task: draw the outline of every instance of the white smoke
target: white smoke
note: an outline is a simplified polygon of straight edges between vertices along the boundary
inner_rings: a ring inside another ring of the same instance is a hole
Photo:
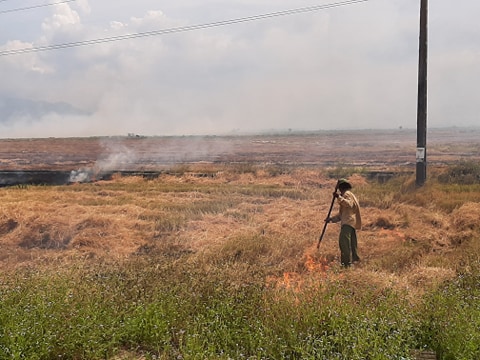
[[[98,180],[116,171],[126,170],[134,167],[138,158],[136,151],[116,142],[104,141],[102,144],[106,151],[95,163],[93,167],[89,168],[83,168],[76,170],[72,170],[70,174],[69,181],[70,183],[83,182],[88,182]]]
[[[137,154],[133,149],[129,148],[125,145],[114,142],[104,142],[104,146],[106,149],[106,157],[98,160],[95,165],[95,169],[97,173],[102,173],[109,172],[117,170],[123,170],[131,168],[136,162],[138,158]]]
[[[77,170],[72,170],[70,174],[69,181],[69,183],[79,183],[88,182],[92,180],[92,170],[90,169],[81,169]]]

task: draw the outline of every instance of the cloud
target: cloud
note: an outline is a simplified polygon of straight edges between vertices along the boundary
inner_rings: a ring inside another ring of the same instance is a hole
[[[50,35],[55,40],[63,40],[57,35],[67,33],[72,31],[72,29],[76,30],[81,23],[80,16],[77,12],[72,9],[67,3],[62,3],[64,4],[54,5],[54,13],[49,17],[44,20],[42,24],[42,30],[46,36]]]
[[[88,0],[76,0],[76,2],[75,3],[79,10],[84,14],[90,14],[91,12],[91,7]]]
[[[35,73],[46,74],[52,71],[51,67],[45,63],[34,53],[28,53],[18,57],[5,57],[1,59],[2,63],[1,62],[3,73],[3,80],[8,82],[10,87],[18,85],[18,73]],[[35,44],[23,42],[19,40],[12,40],[0,47],[0,51],[18,50],[25,49],[33,49]],[[11,80],[9,81],[10,76]]]
[[[106,41],[96,45],[4,57],[0,58],[0,68],[5,77],[0,86],[0,95],[40,102],[68,104],[82,113],[57,112],[32,116],[27,127],[25,121],[10,118],[0,130],[3,136],[64,136],[113,135],[132,133],[151,135],[216,134],[238,129],[245,131],[276,129],[385,128],[415,127],[418,54],[418,0],[395,0],[387,2],[370,2],[305,14],[158,36],[149,36],[120,41]],[[152,8],[152,1],[139,0],[134,3],[90,2],[83,0],[49,7],[50,12],[28,26],[40,29],[35,35],[17,26],[17,34],[8,27],[8,40],[0,44],[1,49],[29,47],[112,37],[237,18],[317,4],[308,0],[279,3],[271,0],[231,2],[227,5],[213,1],[198,3],[191,0],[180,0]],[[439,0],[430,7],[431,16],[429,62],[429,124],[445,126],[478,124],[479,77],[480,45],[477,40],[478,24],[473,15],[479,6],[474,0],[465,0],[461,5],[464,17],[451,12],[447,0]]]

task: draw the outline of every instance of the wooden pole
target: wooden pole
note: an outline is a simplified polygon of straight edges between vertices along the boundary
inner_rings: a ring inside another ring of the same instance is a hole
[[[419,49],[418,89],[417,120],[417,141],[416,164],[416,186],[423,186],[426,180],[427,154],[426,146],[427,132],[427,59],[428,9],[428,0],[421,0],[420,13],[420,26]]]

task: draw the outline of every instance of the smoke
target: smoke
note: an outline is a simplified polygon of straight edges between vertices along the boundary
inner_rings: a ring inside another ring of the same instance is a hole
[[[113,142],[104,141],[102,144],[105,149],[105,153],[96,161],[93,167],[77,169],[70,172],[69,183],[83,182],[87,182],[104,179],[107,176],[116,171],[131,169],[137,162],[138,156],[134,150],[124,145]]]
[[[103,146],[106,148],[106,157],[102,159],[98,160],[95,166],[100,172],[108,172],[114,170],[121,170],[129,168],[136,163],[138,156],[134,150],[124,145],[116,143],[108,142]]]
[[[93,172],[91,169],[85,168],[87,169],[72,170],[68,181],[70,183],[79,183],[88,182],[92,180],[93,176]]]
[[[71,171],[70,182],[87,182],[110,178],[113,173],[129,173],[143,171],[153,171],[166,168],[180,164],[189,164],[201,162],[213,163],[218,162],[228,162],[238,153],[242,159],[248,155],[244,141],[234,136],[169,136],[153,137],[137,135],[129,133],[128,137],[110,137],[100,138],[98,144],[96,138],[90,142],[85,141],[84,146],[90,147],[84,160],[94,162],[92,166]],[[259,150],[252,150],[254,155]]]

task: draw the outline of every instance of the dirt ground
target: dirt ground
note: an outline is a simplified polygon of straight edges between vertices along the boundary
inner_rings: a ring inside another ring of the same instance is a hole
[[[397,129],[393,130],[325,131],[303,133],[288,133],[233,136],[189,136],[167,137],[139,137],[135,136],[113,137],[24,139],[0,139],[0,170],[75,170],[82,168],[95,166],[109,170],[157,170],[179,164],[204,162],[209,163],[254,163],[323,166],[358,166],[379,169],[385,169],[393,166],[414,169],[416,149],[416,130]],[[465,129],[449,128],[429,130],[427,137],[427,161],[433,165],[450,163],[459,159],[468,160],[480,160],[480,129]]]

